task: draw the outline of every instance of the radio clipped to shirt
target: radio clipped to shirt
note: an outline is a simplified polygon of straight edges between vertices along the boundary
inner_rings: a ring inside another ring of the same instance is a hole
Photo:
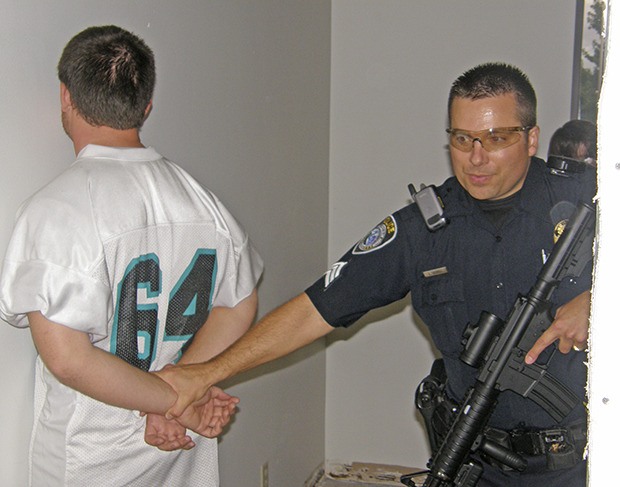
[[[423,184],[420,185],[420,190],[416,192],[414,185],[410,183],[408,186],[409,191],[414,201],[417,205],[421,213],[427,228],[431,231],[435,231],[443,227],[447,224],[447,220],[443,215],[443,211],[444,207],[440,197],[437,195],[435,186],[431,185],[427,186]]]

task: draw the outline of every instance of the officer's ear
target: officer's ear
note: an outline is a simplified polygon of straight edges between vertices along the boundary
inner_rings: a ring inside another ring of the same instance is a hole
[[[537,125],[528,130],[528,141],[527,139],[528,147],[528,155],[531,157],[536,155],[538,149],[540,129]]]

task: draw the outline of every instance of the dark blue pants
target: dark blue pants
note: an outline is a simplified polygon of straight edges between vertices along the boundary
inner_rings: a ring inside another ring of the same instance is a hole
[[[570,468],[550,471],[545,468],[546,464],[545,455],[534,458],[528,458],[528,467],[525,472],[505,471],[491,466],[485,463],[483,465],[484,469],[482,477],[478,483],[478,487],[586,487],[586,461],[583,461]]]

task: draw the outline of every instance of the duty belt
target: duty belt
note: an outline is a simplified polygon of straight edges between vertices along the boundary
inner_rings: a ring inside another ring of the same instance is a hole
[[[583,459],[583,452],[586,445],[587,431],[587,422],[583,421],[572,425],[540,430],[527,430],[521,428],[507,431],[491,428],[487,428],[485,436],[521,455],[528,457],[546,456],[547,470],[557,470],[572,467]],[[496,462],[485,459],[488,463],[495,464]]]

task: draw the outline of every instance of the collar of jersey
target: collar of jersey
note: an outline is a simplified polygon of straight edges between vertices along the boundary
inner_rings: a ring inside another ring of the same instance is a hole
[[[157,160],[161,157],[154,148],[150,147],[142,148],[112,147],[92,144],[88,144],[81,150],[77,156],[76,162],[84,158],[96,158],[117,159],[141,161],[142,160]]]

